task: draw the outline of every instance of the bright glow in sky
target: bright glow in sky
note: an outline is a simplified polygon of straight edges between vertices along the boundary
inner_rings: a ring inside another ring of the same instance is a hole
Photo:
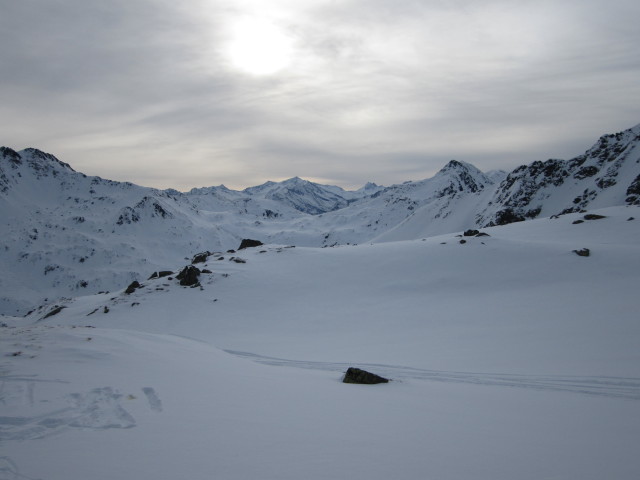
[[[17,149],[31,146],[48,151],[84,173],[151,186],[184,189],[223,183],[234,189],[293,176],[325,179],[329,183],[356,188],[368,181],[387,184],[429,177],[452,158],[469,162],[484,170],[509,169],[538,159],[576,157],[602,135],[628,128],[640,122],[640,33],[635,20],[640,17],[640,3],[635,0],[498,0],[476,1],[294,0],[194,0],[188,3],[165,0],[113,0],[109,2],[31,0],[4,3],[0,23],[0,92],[1,144]]]
[[[291,38],[287,37],[283,31],[273,24],[264,19],[247,19],[240,20],[232,26],[232,34],[227,42],[226,52],[232,64],[241,71],[256,75],[270,75],[280,71],[291,63],[293,51]]]

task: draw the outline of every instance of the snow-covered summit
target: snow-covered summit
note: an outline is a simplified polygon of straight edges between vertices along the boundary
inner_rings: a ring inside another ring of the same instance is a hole
[[[346,207],[348,203],[347,199],[339,193],[342,189],[338,187],[329,188],[297,177],[294,177],[281,182],[268,182],[259,186],[247,188],[243,191],[254,197],[259,197],[276,201],[289,206],[301,212],[313,215],[316,215]]]

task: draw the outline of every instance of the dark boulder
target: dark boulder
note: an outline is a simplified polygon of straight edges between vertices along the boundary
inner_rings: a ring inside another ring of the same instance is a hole
[[[465,231],[464,231],[463,235],[466,236],[475,236],[479,235],[480,232],[478,230],[470,229]]]
[[[42,318],[45,319],[58,314],[59,313],[65,308],[67,308],[65,306],[61,306],[55,305],[52,310],[51,310]]]
[[[247,239],[243,239],[241,242],[240,247],[239,245],[238,250],[243,250],[241,249],[256,247],[261,246],[264,244],[263,243],[257,240]]]
[[[185,286],[196,286],[200,284],[198,278],[201,272],[198,268],[191,265],[189,265],[184,267],[181,271],[176,277],[180,281],[180,285]]]
[[[207,261],[207,259],[211,254],[211,252],[205,251],[207,252],[202,252],[195,255],[192,260],[191,262],[192,264],[203,263]]]
[[[583,248],[583,249],[578,250],[574,250],[572,251],[578,255],[578,256],[589,257],[590,255],[590,250],[587,248]]]
[[[596,220],[606,218],[606,216],[595,214],[587,214],[582,217],[586,220]]]
[[[130,294],[134,292],[136,289],[141,288],[141,284],[137,281],[134,281],[127,287],[124,293],[126,294]]]
[[[343,379],[343,383],[364,384],[371,384],[388,383],[390,380],[377,375],[358,368],[350,367],[345,374]]]

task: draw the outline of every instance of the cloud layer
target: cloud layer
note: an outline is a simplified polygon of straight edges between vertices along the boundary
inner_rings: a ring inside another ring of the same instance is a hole
[[[574,156],[583,152],[601,134],[628,128],[640,122],[640,39],[638,2],[625,0],[501,1],[372,0],[314,1],[198,0],[174,2],[163,0],[115,0],[89,3],[83,0],[26,0],[5,3],[0,21],[0,39],[2,144],[18,149],[31,146],[49,151],[83,172],[144,185],[185,189],[222,183],[237,188],[296,176],[354,188],[369,180],[384,184],[429,177],[452,157],[470,162],[482,169],[509,168],[538,159]],[[287,57],[275,71],[259,75],[241,60],[230,46],[245,24],[255,25],[244,34],[264,62],[280,48]],[[269,31],[276,31],[282,43],[269,39]]]

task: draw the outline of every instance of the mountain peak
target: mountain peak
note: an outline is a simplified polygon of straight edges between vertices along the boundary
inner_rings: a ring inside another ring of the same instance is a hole
[[[47,153],[35,148],[27,148],[17,153],[23,158],[28,158],[30,164],[38,170],[38,166],[43,167],[48,167],[52,166],[57,167],[61,167],[66,170],[73,172],[76,172],[70,165],[61,161],[53,155],[49,153]]]
[[[300,185],[314,183],[303,179],[298,176],[294,176],[294,177],[288,179],[281,182],[280,183],[284,185]]]
[[[474,172],[483,173],[473,165],[469,163],[462,161],[451,159],[439,172],[460,171],[470,172]]]

